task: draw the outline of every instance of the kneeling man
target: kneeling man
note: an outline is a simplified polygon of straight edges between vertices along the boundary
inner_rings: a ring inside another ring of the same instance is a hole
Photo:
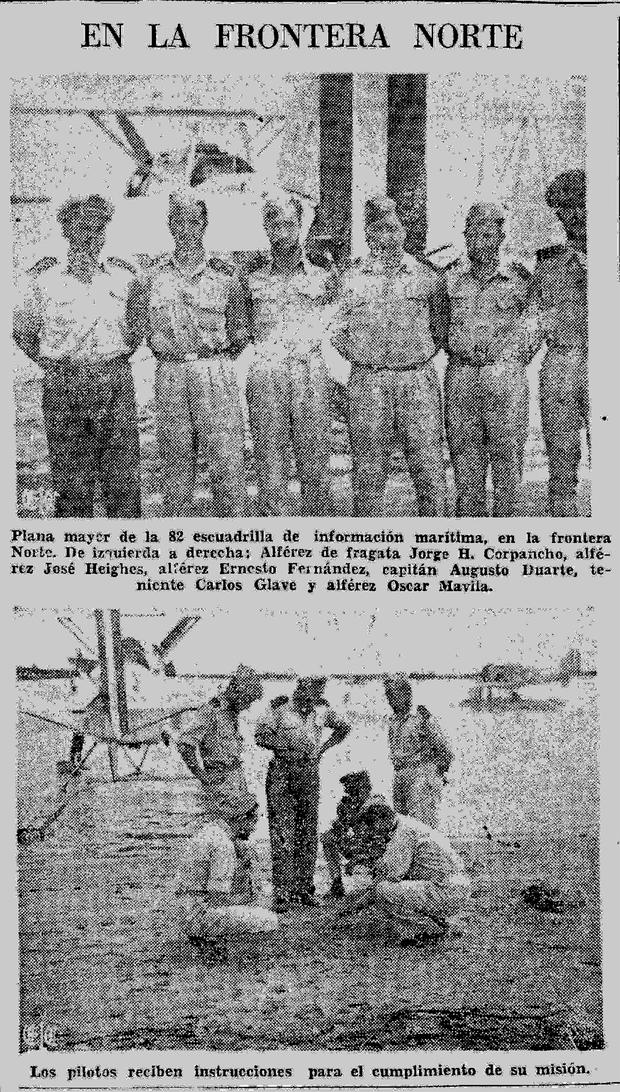
[[[373,870],[373,878],[369,887],[359,895],[353,896],[346,910],[355,911],[373,903],[386,925],[391,926],[402,945],[420,944],[439,938],[447,932],[450,920],[461,910],[470,893],[470,877],[465,873],[464,863],[445,836],[413,817],[397,815],[386,801],[373,799],[361,815],[374,838],[386,838],[387,844],[384,854]]]
[[[225,960],[227,952],[227,941],[251,935],[272,933],[278,928],[278,918],[273,912],[257,905],[262,891],[262,882],[259,863],[253,849],[246,843],[257,825],[258,803],[253,794],[244,792],[237,797],[217,800],[205,826],[195,834],[188,845],[175,879],[175,893],[181,904],[181,918],[182,928],[189,941],[206,953]]]

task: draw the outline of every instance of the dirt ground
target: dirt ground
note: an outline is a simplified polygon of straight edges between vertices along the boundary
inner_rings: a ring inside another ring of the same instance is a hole
[[[176,1049],[199,1048],[212,1050],[271,1049],[520,1049],[525,1050],[602,1048],[597,844],[591,836],[542,842],[467,842],[459,845],[476,879],[475,895],[444,941],[428,949],[403,948],[392,942],[371,912],[345,927],[330,904],[281,918],[280,932],[269,946],[252,942],[233,949],[227,964],[210,964],[182,942],[172,922],[167,885],[180,845],[162,828],[160,837],[131,825],[131,809],[126,807],[122,835],[103,844],[96,836],[97,825],[82,821],[79,840],[52,836],[47,842],[20,850],[22,1026],[40,1022],[57,1027],[60,1050]],[[529,909],[519,895],[525,886],[538,880],[563,887],[581,905],[559,914]],[[105,787],[99,786],[97,810],[106,808]],[[126,805],[138,786],[126,785]],[[326,889],[326,876],[317,876],[319,891]]]

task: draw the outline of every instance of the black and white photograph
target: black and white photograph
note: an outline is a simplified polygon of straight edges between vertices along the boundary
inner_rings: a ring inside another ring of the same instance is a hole
[[[187,612],[54,609],[16,607],[11,633],[17,671],[18,879],[20,930],[20,1050],[90,1051],[199,1049],[217,1051],[275,1050],[562,1051],[564,1055],[603,1048],[599,881],[599,708],[594,609],[502,609],[316,612],[209,610]]]
[[[289,75],[30,75],[11,81],[11,200],[15,287],[13,320],[17,511],[20,517],[437,517],[590,516],[591,451],[588,399],[586,77],[443,73],[335,73]]]

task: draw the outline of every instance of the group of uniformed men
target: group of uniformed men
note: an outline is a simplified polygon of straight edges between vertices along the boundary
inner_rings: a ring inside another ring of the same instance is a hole
[[[109,517],[140,517],[140,442],[130,357],[144,339],[156,358],[155,403],[164,515],[191,515],[198,457],[207,458],[216,516],[243,516],[246,504],[243,397],[247,398],[257,476],[259,513],[268,517],[286,514],[291,448],[301,486],[302,516],[329,515],[333,382],[323,349],[328,341],[348,373],[347,410],[353,470],[354,515],[382,516],[393,440],[402,444],[422,516],[446,515],[446,471],[443,452],[444,426],[455,476],[457,517],[487,515],[486,478],[491,468],[494,516],[512,516],[522,475],[529,402],[527,366],[544,342],[548,348],[540,370],[540,410],[549,466],[549,504],[553,516],[575,516],[581,429],[588,421],[587,360],[586,181],[582,169],[560,174],[548,187],[545,198],[565,229],[567,243],[541,251],[532,277],[524,267],[503,259],[504,211],[495,204],[473,204],[465,220],[466,255],[442,272],[405,252],[405,230],[391,198],[370,197],[364,209],[368,255],[343,270],[317,268],[306,259],[301,243],[301,207],[294,198],[268,199],[263,206],[263,220],[271,251],[268,264],[234,273],[204,251],[208,209],[191,191],[170,196],[169,223],[175,249],[138,275],[122,261],[100,259],[113,207],[99,195],[64,203],[57,215],[69,247],[66,265],[45,259],[32,270],[15,311],[14,336],[19,346],[42,367],[43,409],[58,516],[92,516],[98,494]],[[442,348],[448,354],[443,397],[434,358]],[[240,380],[238,356],[253,344],[245,386]]]
[[[262,682],[253,670],[241,665],[224,690],[209,702],[176,736],[177,747],[189,768],[206,789],[206,823],[189,842],[174,881],[184,932],[190,941],[205,952],[224,958],[229,941],[250,934],[270,934],[278,928],[280,916],[316,906],[315,879],[319,840],[320,761],[324,753],[350,735],[350,725],[337,715],[325,698],[326,678],[299,678],[291,695],[274,698],[259,719],[255,733],[256,744],[272,752],[266,782],[273,887],[270,905],[264,895],[261,865],[248,841],[258,820],[258,800],[248,789],[243,766],[243,741],[239,726],[239,714],[263,696]],[[321,839],[331,886],[326,897],[344,900],[340,915],[358,913],[372,904],[386,931],[401,943],[426,943],[443,935],[470,892],[463,861],[437,826],[441,795],[453,754],[435,719],[423,705],[413,710],[411,685],[406,675],[385,676],[385,693],[392,710],[387,737],[394,770],[393,803],[373,792],[368,770],[345,773],[341,779],[344,789],[334,822]]]

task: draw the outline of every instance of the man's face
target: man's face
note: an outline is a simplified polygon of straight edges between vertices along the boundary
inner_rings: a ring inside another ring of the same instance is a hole
[[[295,250],[299,246],[300,232],[300,223],[295,210],[291,207],[286,206],[279,209],[269,210],[265,215],[263,221],[265,230],[271,247],[273,251],[289,252]]]
[[[467,226],[465,232],[465,238],[468,256],[471,261],[488,263],[497,261],[504,236],[503,225],[495,218],[481,216],[475,218]]]
[[[372,255],[390,257],[402,255],[406,236],[405,228],[394,212],[372,223],[366,225],[366,239],[369,250]]]
[[[99,223],[90,223],[85,219],[76,217],[65,226],[64,233],[69,243],[71,250],[97,262],[105,242],[107,225]]]
[[[395,815],[386,811],[385,814],[381,812],[375,814],[370,825],[373,836],[377,841],[387,843],[391,837],[394,827],[395,819]]]
[[[587,223],[586,208],[567,206],[558,206],[555,210],[557,216],[564,228],[569,243],[577,249],[585,252],[587,243]]]
[[[203,240],[207,224],[203,211],[198,205],[192,204],[185,205],[175,202],[171,204],[168,223],[170,231],[176,244],[183,246],[200,245]]]

